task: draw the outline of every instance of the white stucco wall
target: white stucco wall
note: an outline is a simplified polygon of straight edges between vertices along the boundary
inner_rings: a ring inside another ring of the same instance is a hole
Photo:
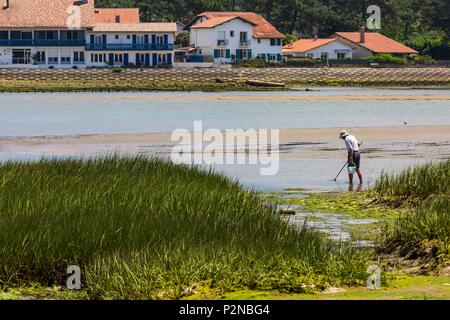
[[[11,62],[12,58],[12,52],[10,48],[2,47],[0,47],[0,65],[5,65]]]
[[[274,55],[282,54],[282,45],[278,46],[278,45],[271,46],[271,40],[269,39],[254,39],[254,53],[255,57],[260,54],[276,54]]]
[[[365,48],[360,47],[353,50],[353,57],[356,59],[361,58],[365,58],[373,55],[375,54],[371,51]]]

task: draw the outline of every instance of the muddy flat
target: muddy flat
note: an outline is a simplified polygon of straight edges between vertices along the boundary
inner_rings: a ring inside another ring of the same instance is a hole
[[[0,137],[0,143],[21,143],[34,144],[51,143],[62,144],[81,143],[85,144],[108,143],[137,143],[142,142],[149,143],[171,143],[171,133],[168,132],[164,133],[115,134],[66,135],[62,136],[53,136],[15,137]],[[350,133],[358,136],[360,140],[369,141],[443,141],[450,140],[450,125],[426,126],[406,126],[368,127],[370,128],[346,128]],[[280,142],[294,144],[299,140],[298,144],[311,145],[315,143],[339,141],[338,136],[339,132],[343,128],[295,128],[291,129],[280,129]]]

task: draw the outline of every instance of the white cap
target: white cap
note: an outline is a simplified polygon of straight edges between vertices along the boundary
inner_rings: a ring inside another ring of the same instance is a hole
[[[340,134],[339,138],[341,139],[349,135],[347,131],[343,130],[345,131],[341,131]]]

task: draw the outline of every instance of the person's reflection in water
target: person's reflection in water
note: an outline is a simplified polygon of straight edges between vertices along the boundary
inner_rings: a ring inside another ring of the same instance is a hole
[[[359,184],[357,188],[356,192],[362,192],[363,190],[363,184]]]
[[[356,191],[355,191],[354,186],[354,184],[349,184],[348,191],[348,192],[362,192],[363,190],[363,184],[358,184],[357,189],[356,187]]]

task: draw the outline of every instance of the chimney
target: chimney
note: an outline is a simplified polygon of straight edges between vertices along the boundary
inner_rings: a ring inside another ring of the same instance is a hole
[[[365,43],[365,36],[366,38],[365,31],[365,26],[362,25],[360,28],[360,43]]]
[[[318,34],[314,34],[314,41],[318,40]]]
[[[9,8],[10,4],[10,0],[4,0],[3,9],[5,10]]]

